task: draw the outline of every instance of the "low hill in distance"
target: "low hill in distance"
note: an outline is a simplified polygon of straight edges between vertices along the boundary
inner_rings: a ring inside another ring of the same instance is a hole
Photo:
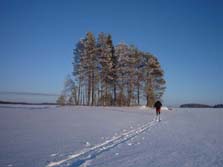
[[[179,106],[182,108],[223,108],[223,104],[219,104],[212,106],[204,104],[188,103],[190,104],[183,104]]]
[[[214,108],[223,108],[223,104],[218,104],[214,106],[212,107]]]
[[[33,103],[23,102],[19,102],[5,101],[0,101],[0,104],[15,104],[28,105],[59,105],[56,103]]]

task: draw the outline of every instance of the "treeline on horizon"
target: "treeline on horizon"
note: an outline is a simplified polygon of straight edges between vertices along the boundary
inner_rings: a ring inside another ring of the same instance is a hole
[[[194,103],[190,103],[188,104],[183,104],[179,106],[182,108],[223,108],[223,104],[217,104],[212,106],[210,105],[202,104]]]
[[[140,51],[136,46],[123,43],[114,46],[111,34],[99,33],[97,40],[92,32],[88,32],[85,37],[80,39],[77,43],[73,51],[73,76],[69,77],[65,80],[64,89],[60,97],[58,98],[57,103],[66,104],[96,106],[126,106],[139,105],[145,102],[147,106],[152,106],[156,100],[161,100],[165,90],[164,72],[161,67],[157,57],[148,52]]]

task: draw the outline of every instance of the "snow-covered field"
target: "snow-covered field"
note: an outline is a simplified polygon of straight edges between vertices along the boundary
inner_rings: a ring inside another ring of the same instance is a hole
[[[158,122],[154,120],[155,113],[153,109],[148,110],[146,107],[125,107],[121,108],[117,107],[68,107],[46,106],[9,106],[0,105],[0,167],[57,167],[59,166],[78,167],[154,167],[162,166],[169,167],[194,167],[223,167],[223,109],[180,109],[176,108],[171,111],[164,110],[161,114],[162,121]]]

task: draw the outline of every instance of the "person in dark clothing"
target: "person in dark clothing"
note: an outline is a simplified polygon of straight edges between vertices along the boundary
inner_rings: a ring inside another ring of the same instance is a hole
[[[158,121],[162,120],[160,118],[160,113],[162,105],[162,104],[160,101],[156,101],[154,105],[154,106],[156,109],[156,120]]]

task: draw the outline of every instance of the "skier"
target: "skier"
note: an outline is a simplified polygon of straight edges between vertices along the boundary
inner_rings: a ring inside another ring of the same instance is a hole
[[[154,105],[154,106],[156,109],[156,119],[157,121],[161,121],[160,116],[160,112],[162,105],[162,104],[160,101],[156,101]]]

